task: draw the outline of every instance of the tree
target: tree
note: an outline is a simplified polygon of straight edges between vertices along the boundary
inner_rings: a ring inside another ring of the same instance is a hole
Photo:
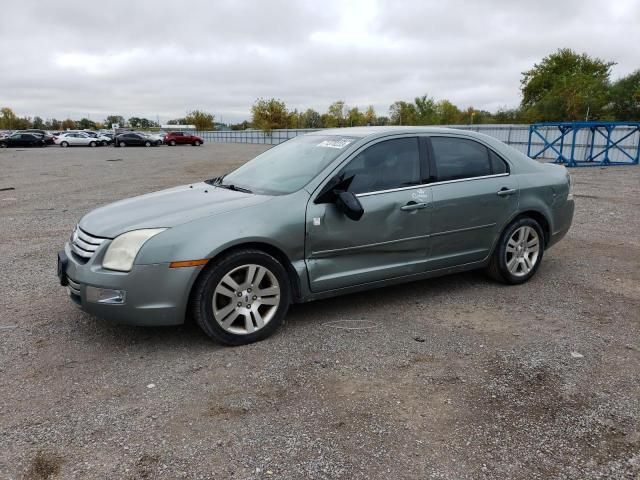
[[[288,124],[287,128],[295,129],[300,128],[301,122],[301,115],[296,108],[293,111],[288,113]]]
[[[111,116],[107,116],[104,122],[107,128],[111,129],[112,128],[112,124],[117,124],[121,127],[122,127],[126,124],[124,117],[117,115],[109,115]]]
[[[167,122],[168,125],[183,125],[187,124],[187,122],[186,118],[180,118],[176,119],[172,119]]]
[[[274,129],[288,128],[288,113],[285,103],[275,98],[267,99],[258,98],[251,109],[252,113],[252,123],[253,127],[268,132]]]
[[[32,128],[37,129],[44,129],[45,127],[45,123],[41,117],[37,116],[36,115],[33,119],[32,124]]]
[[[61,122],[58,120],[54,118],[50,119],[48,119],[45,124],[45,128],[49,130],[60,130],[61,128]]]
[[[430,125],[438,123],[437,118],[436,104],[434,99],[425,95],[415,98],[415,111],[417,124],[422,125]]]
[[[345,101],[339,100],[329,106],[325,123],[325,127],[345,127],[346,108]]]
[[[461,119],[461,113],[457,106],[448,100],[444,99],[436,103],[435,107],[437,118],[438,123],[441,125],[454,125],[460,123]]]
[[[404,101],[396,101],[389,107],[390,125],[417,125],[417,117],[415,105]]]
[[[377,121],[376,113],[374,108],[373,105],[369,105],[366,110],[364,114],[364,116],[365,124],[369,126],[373,126],[377,124],[376,119]]]
[[[191,125],[195,125],[196,129],[200,131],[208,130],[212,130],[214,127],[214,121],[215,117],[211,114],[203,111],[195,110],[188,113],[185,119],[186,124]]]
[[[611,67],[616,63],[590,57],[585,54],[578,54],[570,49],[561,49],[546,57],[538,64],[534,64],[533,68],[523,73],[521,88],[523,96],[521,105],[529,121],[560,121],[583,120],[590,118],[601,118],[608,99],[609,77]]]
[[[347,126],[362,126],[366,124],[366,120],[364,114],[360,112],[357,106],[348,110],[347,114],[346,123]]]
[[[61,129],[64,130],[72,130],[76,129],[76,122],[73,120],[68,118],[68,119],[63,120],[61,123]]]
[[[29,128],[31,123],[29,118],[18,118],[11,108],[7,107],[3,107],[0,111],[0,128],[5,129],[24,129]]]
[[[611,111],[610,115],[616,120],[623,121],[640,121],[640,69],[627,76],[620,79],[613,83],[611,87],[610,96],[611,103],[610,105]]]
[[[321,116],[318,112],[314,110],[309,108],[305,112],[301,114],[301,120],[302,128],[322,128],[323,125]]]
[[[77,128],[87,130],[96,130],[96,123],[86,118],[82,118],[81,120],[76,123]]]

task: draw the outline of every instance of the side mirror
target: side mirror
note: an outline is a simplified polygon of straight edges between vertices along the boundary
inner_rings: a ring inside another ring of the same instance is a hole
[[[360,219],[364,213],[364,209],[356,196],[351,192],[339,191],[335,201],[336,207],[350,219],[356,221],[360,220]]]

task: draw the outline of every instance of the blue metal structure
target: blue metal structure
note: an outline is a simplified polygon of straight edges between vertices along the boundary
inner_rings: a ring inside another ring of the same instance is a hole
[[[638,165],[640,158],[640,122],[550,122],[533,124],[529,126],[529,141],[527,155],[532,158],[545,158],[544,152],[553,153],[555,163],[564,163],[567,167],[621,165]],[[542,144],[534,142],[534,138],[542,140]],[[548,138],[550,131],[552,136]]]

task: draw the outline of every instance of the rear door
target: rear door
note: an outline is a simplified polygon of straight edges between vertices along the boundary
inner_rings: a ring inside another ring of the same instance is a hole
[[[430,136],[430,164],[435,180],[431,185],[433,198],[432,205],[432,232],[430,241],[431,247],[427,270],[434,270],[472,263],[485,259],[490,253],[495,240],[508,220],[517,209],[519,192],[516,178],[510,174],[508,163],[486,145],[470,138],[443,136]]]

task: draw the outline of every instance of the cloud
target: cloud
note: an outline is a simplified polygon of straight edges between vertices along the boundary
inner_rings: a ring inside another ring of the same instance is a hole
[[[101,4],[62,0],[45,8],[41,2],[30,0],[5,4],[0,19],[0,42],[5,46],[0,77],[0,105],[12,107],[18,114],[61,118],[88,116],[98,121],[109,114],[134,115],[165,120],[183,115],[188,110],[198,108],[212,112],[223,121],[238,121],[248,117],[251,105],[257,97],[281,97],[292,109],[312,107],[322,111],[337,98],[351,105],[373,105],[383,115],[393,101],[428,94],[439,99],[447,98],[462,107],[471,106],[490,110],[518,105],[520,73],[560,47],[567,47],[619,63],[613,68],[614,78],[639,68],[635,45],[640,44],[640,3],[636,1],[597,2],[544,0],[528,4],[506,0],[467,1],[379,0],[290,2],[285,0],[216,2],[193,0],[184,5],[177,2],[116,0]]]

